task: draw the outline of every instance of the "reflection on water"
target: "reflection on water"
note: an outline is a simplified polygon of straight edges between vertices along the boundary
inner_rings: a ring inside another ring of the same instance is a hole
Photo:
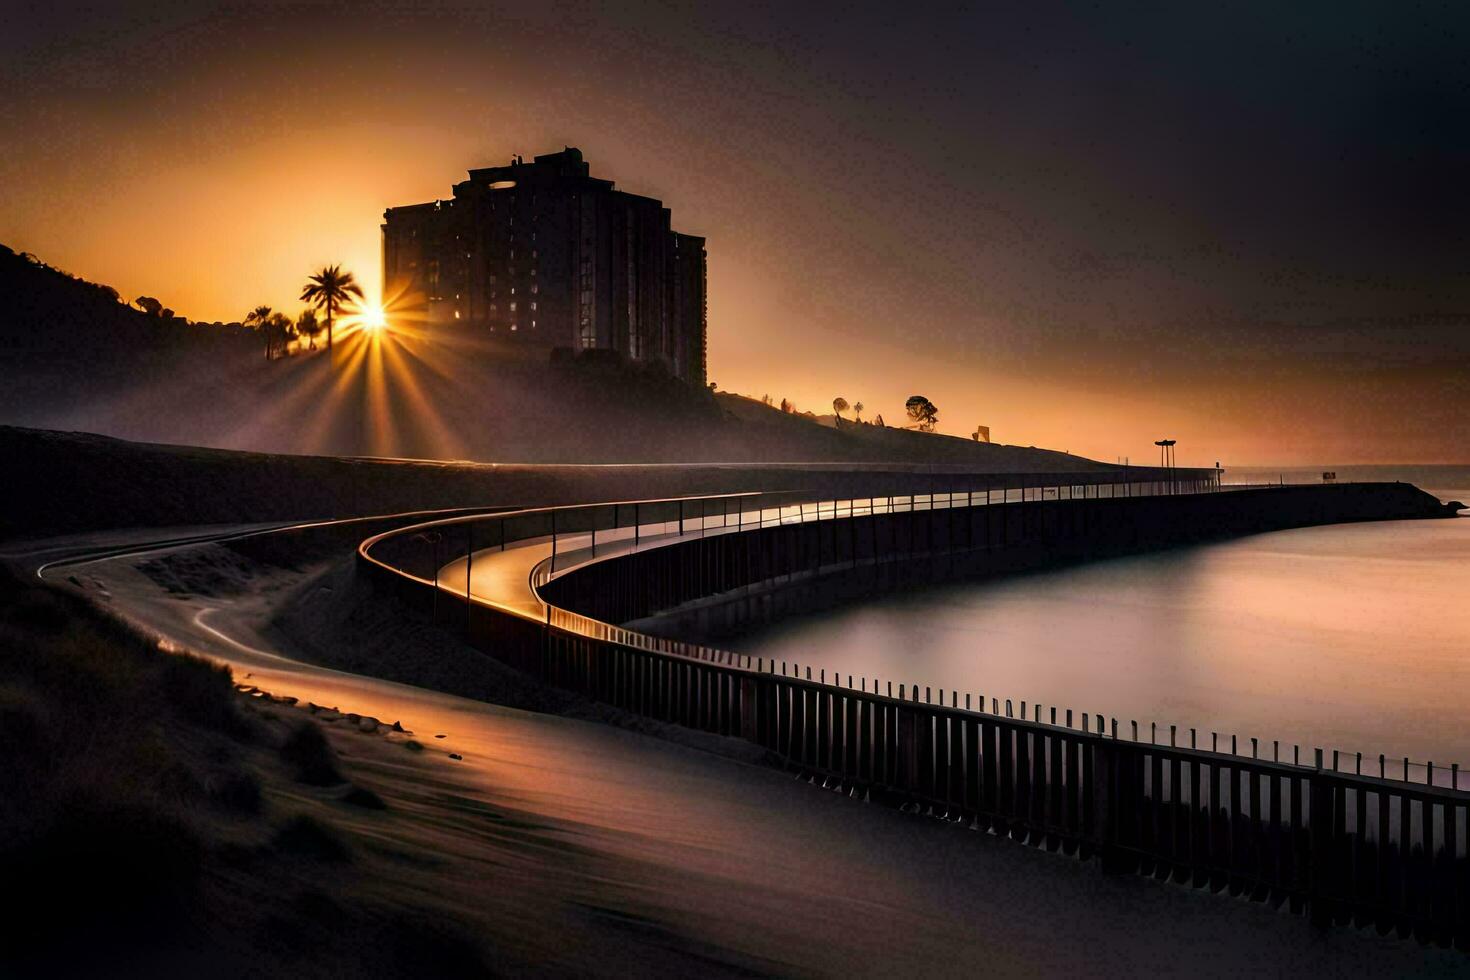
[[[1206,746],[1211,732],[1261,737],[1267,757],[1272,739],[1281,739],[1283,759],[1298,742],[1306,759],[1312,746],[1365,752],[1377,770],[1376,753],[1470,766],[1470,519],[1362,524],[1295,530],[1001,581],[936,589],[781,624],[725,645],[750,653],[863,676],[1053,705],[1129,720],[1181,725],[1181,743],[1196,725]]]

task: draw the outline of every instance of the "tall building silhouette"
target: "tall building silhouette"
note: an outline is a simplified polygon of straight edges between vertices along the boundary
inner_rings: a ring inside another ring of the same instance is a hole
[[[705,384],[706,324],[706,240],[672,231],[670,211],[657,200],[616,190],[612,181],[593,179],[579,149],[567,148],[524,163],[519,156],[506,166],[469,170],[469,179],[454,186],[452,199],[387,209],[382,227],[383,281],[390,290],[405,290],[424,304],[429,321],[534,347],[617,351],[632,361],[665,363],[674,375],[699,385]]]

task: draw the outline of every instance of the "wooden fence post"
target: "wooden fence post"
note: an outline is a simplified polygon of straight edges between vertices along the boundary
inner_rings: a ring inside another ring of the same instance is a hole
[[[742,675],[739,679],[739,694],[740,698],[739,715],[739,732],[743,739],[759,744],[761,740],[759,736],[759,687],[760,677],[751,675]]]
[[[897,710],[898,772],[896,781],[899,788],[916,796],[918,788],[919,763],[915,711],[908,707],[902,707]]]
[[[1308,817],[1310,857],[1310,919],[1315,926],[1328,926],[1332,923],[1333,913],[1329,893],[1332,886],[1333,843],[1331,839],[1334,824],[1332,810],[1333,792],[1323,768],[1323,749],[1317,748],[1315,754],[1315,772],[1308,776],[1310,813]]]

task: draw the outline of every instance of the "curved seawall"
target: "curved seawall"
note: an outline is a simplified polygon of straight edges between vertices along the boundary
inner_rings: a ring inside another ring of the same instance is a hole
[[[723,605],[729,618],[772,613],[777,607],[852,599],[876,589],[910,588],[934,582],[1003,575],[1082,561],[1303,526],[1453,516],[1437,499],[1407,483],[1271,487],[1197,494],[1040,500],[980,506],[844,516],[831,520],[742,531],[738,544],[721,536],[683,539],[630,556],[620,556],[576,566],[542,587],[541,594],[552,605],[611,623],[630,623],[687,606],[696,606],[704,618]],[[747,607],[757,592],[767,609],[763,614]]]
[[[370,555],[382,535],[360,548],[361,563],[383,586],[464,632],[470,642],[548,682],[650,717],[758,743],[780,763],[849,792],[909,804],[1038,846],[1101,857],[1104,866],[1237,891],[1309,909],[1318,921],[1371,921],[1437,941],[1470,940],[1469,793],[1458,790],[1458,770],[1409,783],[1383,758],[1344,772],[1319,750],[1303,760],[1267,758],[1256,745],[1198,745],[1193,730],[1143,732],[1106,714],[1013,702],[1001,692],[937,691],[887,679],[832,676],[807,664],[777,663],[660,640],[614,625],[723,592],[860,570],[874,578],[986,574],[1312,524],[1444,516],[1436,499],[1405,484],[1356,484],[1144,497],[1089,497],[974,504],[963,497],[885,508],[872,500],[831,502],[815,507],[816,520],[713,526],[652,542],[641,550],[567,556],[575,566],[551,578],[544,561],[536,566],[531,592],[544,605],[517,607],[479,596],[445,602],[434,581],[401,572]],[[619,509],[605,505],[557,511],[565,529],[619,526]],[[537,511],[485,519],[479,543],[516,520],[528,522]],[[395,535],[426,535],[420,526]],[[461,518],[438,528],[470,526]]]

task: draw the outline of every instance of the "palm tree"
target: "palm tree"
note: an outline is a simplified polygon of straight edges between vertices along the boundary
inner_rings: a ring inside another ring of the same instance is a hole
[[[260,305],[248,313],[242,322],[246,327],[257,330],[263,334],[266,342],[265,355],[268,360],[272,358],[273,342],[269,326],[273,311],[269,305]]]
[[[840,427],[842,419],[842,412],[849,408],[849,404],[844,397],[839,396],[834,399],[832,403],[835,415],[834,427]]]
[[[861,414],[864,409],[864,405],[860,400],[852,405],[857,422],[861,424]]]
[[[297,332],[301,335],[308,337],[310,350],[315,350],[315,338],[321,332],[322,327],[313,309],[306,309],[301,312],[296,323]]]
[[[363,293],[351,272],[344,272],[338,264],[323,268],[319,273],[311,276],[299,299],[325,311],[327,347],[330,351],[333,345],[333,323],[337,311],[352,298],[363,299]]]

